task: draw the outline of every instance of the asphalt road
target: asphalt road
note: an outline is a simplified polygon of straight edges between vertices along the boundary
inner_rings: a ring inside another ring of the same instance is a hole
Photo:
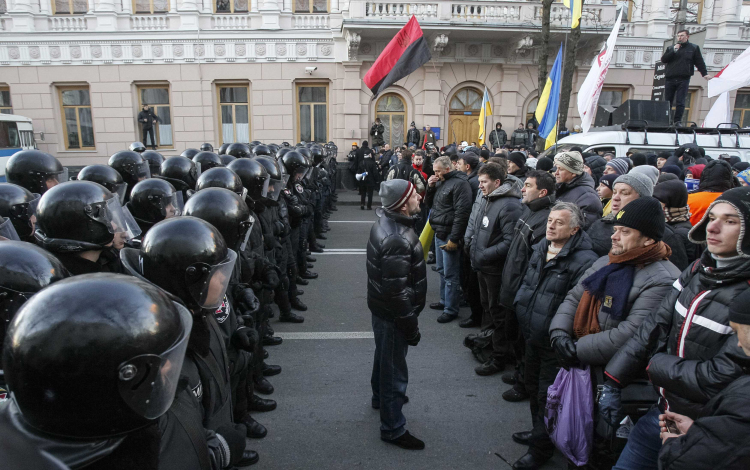
[[[478,363],[462,344],[465,335],[477,331],[458,328],[457,321],[445,325],[435,322],[440,312],[426,308],[420,316],[421,343],[408,352],[410,402],[403,407],[409,431],[427,443],[424,451],[407,451],[382,442],[379,437],[379,412],[371,408],[370,376],[374,349],[370,314],[366,304],[366,285],[365,250],[370,228],[376,218],[375,211],[361,211],[358,205],[344,205],[355,200],[353,193],[340,193],[339,210],[331,217],[325,253],[318,256],[313,270],[321,275],[304,288],[303,300],[309,307],[304,324],[282,324],[272,319],[272,327],[285,339],[282,345],[268,348],[270,355],[268,363],[282,365],[283,374],[269,378],[277,390],[269,397],[278,401],[277,411],[254,414],[257,420],[268,427],[266,439],[249,441],[260,454],[258,469],[506,469],[527,450],[511,440],[511,433],[531,429],[528,402],[507,403],[500,396],[509,386],[500,381],[500,376],[478,377],[473,370]],[[428,303],[438,299],[439,276],[428,267]],[[562,456],[557,455],[545,468],[564,468]],[[468,317],[468,309],[462,309],[460,318]]]

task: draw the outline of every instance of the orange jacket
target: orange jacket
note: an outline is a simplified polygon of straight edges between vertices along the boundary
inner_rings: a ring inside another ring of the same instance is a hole
[[[710,204],[722,194],[721,192],[708,192],[705,191],[701,192],[696,192],[688,195],[688,205],[690,209],[691,216],[690,221],[693,226],[697,225],[703,217]]]

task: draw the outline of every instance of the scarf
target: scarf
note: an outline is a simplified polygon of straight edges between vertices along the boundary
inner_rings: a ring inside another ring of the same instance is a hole
[[[652,245],[631,250],[621,255],[609,254],[609,263],[582,281],[584,292],[576,310],[573,328],[576,338],[601,332],[598,320],[598,315],[600,311],[607,314],[615,320],[620,321],[627,315],[625,308],[627,304],[628,295],[632,286],[636,267],[667,259],[671,256],[671,248],[661,241]]]
[[[679,222],[690,221],[691,214],[690,211],[690,207],[687,205],[683,207],[664,207],[665,218],[667,223],[674,223]]]

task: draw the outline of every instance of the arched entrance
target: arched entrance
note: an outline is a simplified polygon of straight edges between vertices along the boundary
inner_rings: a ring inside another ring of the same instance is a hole
[[[477,140],[479,135],[479,125],[478,120],[481,109],[483,95],[478,89],[471,87],[466,87],[457,91],[450,100],[449,107],[449,130],[448,135],[443,138],[444,142],[457,142],[466,141],[470,143]]]
[[[398,95],[394,93],[390,93],[384,95],[378,99],[376,106],[376,117],[381,119],[384,129],[384,142],[394,148],[403,144],[406,140],[406,119],[407,111],[406,106],[402,98]]]

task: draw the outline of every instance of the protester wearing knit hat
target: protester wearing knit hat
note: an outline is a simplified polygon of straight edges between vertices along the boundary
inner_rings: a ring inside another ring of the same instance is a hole
[[[607,163],[603,174],[614,174],[621,175],[626,174],[629,170],[629,166],[627,161],[623,158],[615,158]]]
[[[633,163],[633,167],[636,167],[646,165],[648,163],[646,155],[641,153],[634,153],[630,158]]]
[[[585,171],[583,158],[579,152],[570,151],[559,153],[555,157],[556,170],[554,174],[556,181],[556,197],[558,202],[570,202],[578,206],[583,212],[586,219],[583,226],[585,231],[594,221],[601,217],[602,211],[601,201],[595,189],[595,182],[591,175]]]
[[[611,200],[613,192],[614,186],[614,182],[619,176],[615,174],[610,174],[602,176],[600,183],[597,189],[597,193],[598,193],[603,205],[603,216],[607,216],[611,211]]]
[[[661,204],[658,200],[652,197],[641,197],[631,202],[616,215],[614,225],[628,227],[639,231],[641,234],[658,242],[663,239],[666,225]]]
[[[557,154],[555,157],[555,164],[558,168],[562,168],[576,175],[582,174],[584,170],[584,163],[582,155],[578,152],[563,152]]]
[[[416,190],[415,186],[409,181],[398,179],[394,179],[382,183],[379,192],[382,204],[385,209],[397,212],[404,206],[411,196]]]
[[[666,165],[661,168],[661,173],[667,173],[674,174],[677,178],[682,179],[683,177],[683,170],[681,170],[679,166],[675,165]]]
[[[690,166],[685,170],[686,178],[701,179],[702,173],[706,166],[707,165],[698,164]]]
[[[741,185],[746,186],[750,186],[750,168],[744,170],[737,175],[737,177]]]
[[[642,165],[633,168],[628,174],[641,174],[646,176],[651,180],[653,185],[656,185],[659,177],[659,172],[657,168],[653,166],[647,165]]]
[[[549,172],[554,166],[554,161],[548,157],[543,157],[538,160],[536,167],[536,169]]]
[[[526,166],[532,169],[536,169],[537,163],[538,163],[538,159],[534,157],[530,157],[526,159]]]
[[[734,187],[734,177],[731,167],[728,162],[720,159],[711,161],[702,171],[698,190],[689,194],[688,203],[691,209],[691,223],[696,226],[700,221],[711,203],[724,192]]]
[[[626,184],[633,188],[638,193],[640,197],[652,196],[653,192],[654,184],[648,176],[638,173],[628,173],[620,176],[616,179],[613,187],[620,183]]]
[[[723,193],[711,203],[700,221],[694,226],[689,235],[690,240],[696,243],[703,243],[707,241],[707,228],[709,224],[709,215],[713,207],[721,203],[726,203],[733,207],[739,220],[740,226],[740,234],[736,244],[736,252],[741,257],[750,258],[750,237],[746,236],[747,232],[747,222],[750,221],[750,188],[746,187],[732,189]]]
[[[699,258],[705,246],[696,244],[690,241],[688,237],[689,232],[692,228],[690,221],[690,209],[687,204],[688,196],[687,188],[683,182],[678,180],[673,180],[657,184],[654,189],[653,196],[659,200],[662,204],[667,225],[672,229],[682,242],[686,252],[688,263],[691,263]]]
[[[750,162],[742,162],[742,161],[736,163],[732,165],[733,173],[738,174],[747,169],[750,168]]]

